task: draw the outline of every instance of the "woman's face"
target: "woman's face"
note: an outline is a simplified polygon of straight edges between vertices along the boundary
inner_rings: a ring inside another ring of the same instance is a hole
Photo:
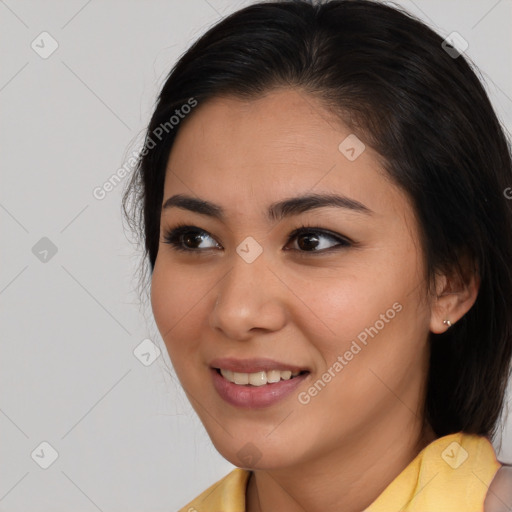
[[[428,360],[427,338],[431,317],[416,219],[406,195],[388,181],[373,149],[365,147],[314,98],[299,90],[279,89],[251,102],[221,97],[199,105],[181,127],[169,158],[164,190],[164,202],[177,194],[216,205],[194,209],[191,202],[166,206],[161,213],[160,245],[152,278],[151,300],[155,319],[176,372],[194,408],[219,452],[236,466],[256,468],[288,467],[343,450],[393,443],[420,428]],[[336,195],[347,199],[321,206],[313,200],[302,200],[284,207],[270,205],[310,195]],[[193,227],[171,238],[187,251],[179,251],[164,238],[178,223]],[[303,232],[290,238],[293,231],[305,226]]]

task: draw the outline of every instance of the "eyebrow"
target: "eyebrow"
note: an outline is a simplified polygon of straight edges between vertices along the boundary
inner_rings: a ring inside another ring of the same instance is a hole
[[[288,199],[271,204],[267,211],[267,219],[272,222],[279,221],[286,217],[297,215],[316,208],[329,207],[343,208],[352,211],[368,215],[375,213],[369,208],[360,202],[346,196],[333,194],[309,194]],[[225,212],[222,207],[211,202],[182,194],[178,194],[170,197],[165,201],[162,207],[162,211],[175,207],[215,218],[222,221],[225,219]]]

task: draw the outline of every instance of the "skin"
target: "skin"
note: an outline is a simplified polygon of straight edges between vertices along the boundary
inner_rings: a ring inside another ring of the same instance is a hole
[[[175,207],[162,211],[160,245],[152,279],[151,300],[155,319],[178,377],[217,450],[234,465],[253,470],[246,493],[247,511],[331,511],[360,512],[377,498],[385,488],[435,436],[429,426],[424,427],[422,413],[428,369],[428,332],[445,332],[444,318],[454,323],[467,312],[476,299],[479,284],[474,276],[460,281],[448,275],[438,275],[433,296],[428,295],[417,221],[408,197],[388,179],[379,162],[379,156],[369,147],[354,161],[349,161],[337,146],[352,132],[326,110],[317,99],[298,89],[282,88],[250,101],[226,97],[204,102],[183,122],[170,155],[164,187],[164,201],[173,194],[187,194],[216,203],[227,211],[224,221]],[[224,402],[213,388],[208,362],[217,357],[267,357],[312,369],[298,390],[276,404],[259,410],[240,409]],[[334,207],[322,207],[271,224],[264,214],[270,203],[311,192],[345,194],[373,210],[371,215]],[[306,406],[297,401],[297,392],[306,391],[348,349],[354,339],[397,302],[403,307]],[[180,221],[207,231],[205,240],[189,244],[202,254],[179,253],[164,241],[164,233]],[[320,249],[335,247],[338,242],[318,233],[318,250],[296,237],[287,245],[289,234],[304,223],[348,237],[355,244],[321,253]],[[235,249],[249,235],[263,247],[263,253],[249,265]],[[251,466],[243,462],[236,453],[251,442],[261,455]]]

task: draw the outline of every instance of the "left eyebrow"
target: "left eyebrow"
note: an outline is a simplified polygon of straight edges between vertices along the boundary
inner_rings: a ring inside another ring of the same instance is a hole
[[[284,218],[297,215],[313,209],[325,207],[334,207],[341,208],[368,215],[375,214],[372,210],[362,203],[346,196],[333,194],[310,194],[296,197],[271,204],[268,209],[267,214],[267,218],[272,222],[280,221]],[[182,194],[178,194],[172,196],[165,201],[162,207],[162,210],[175,207],[191,211],[218,219],[223,221],[225,218],[225,212],[222,207],[209,201]]]

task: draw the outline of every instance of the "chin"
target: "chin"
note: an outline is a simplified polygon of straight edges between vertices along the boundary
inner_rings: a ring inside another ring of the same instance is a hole
[[[222,457],[235,466],[249,470],[264,470],[277,469],[298,464],[304,454],[297,450],[299,439],[295,442],[291,441],[289,444],[283,444],[281,437],[274,440],[269,439],[267,430],[265,433],[252,436],[246,435],[242,437],[234,435],[231,439],[224,431],[221,440],[210,436],[213,444]]]

